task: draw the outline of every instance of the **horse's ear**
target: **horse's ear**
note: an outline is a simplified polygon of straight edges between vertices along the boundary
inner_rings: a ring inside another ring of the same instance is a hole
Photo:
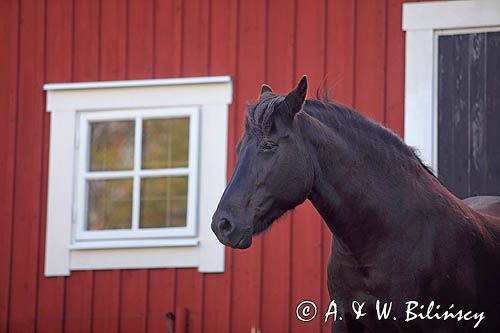
[[[270,86],[269,86],[265,84],[263,84],[261,88],[260,95],[261,96],[266,93],[271,93],[273,92]]]
[[[285,98],[284,102],[293,116],[300,111],[304,103],[307,93],[307,77],[304,75],[301,79],[296,88],[289,93]]]

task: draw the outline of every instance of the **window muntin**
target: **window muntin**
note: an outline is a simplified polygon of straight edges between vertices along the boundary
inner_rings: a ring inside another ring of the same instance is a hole
[[[77,177],[77,216],[74,237],[75,241],[98,240],[153,239],[168,237],[191,237],[196,235],[196,194],[199,121],[197,108],[177,108],[81,112],[79,119],[79,159]]]

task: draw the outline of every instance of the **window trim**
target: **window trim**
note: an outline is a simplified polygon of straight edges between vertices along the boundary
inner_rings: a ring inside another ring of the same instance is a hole
[[[75,270],[197,267],[200,272],[223,272],[225,247],[217,240],[210,227],[211,217],[226,186],[228,118],[228,106],[232,100],[232,82],[229,76],[214,77],[123,81],[48,84],[43,87],[47,92],[46,107],[51,119],[45,257],[45,276],[64,276]],[[72,242],[72,227],[75,214],[74,203],[75,180],[78,169],[76,158],[78,119],[80,113],[94,111],[172,108],[198,108],[199,118],[198,180],[197,189],[198,194],[197,216],[198,224],[196,237],[152,239],[148,242],[137,240],[122,240],[115,242],[112,247],[104,248],[93,242]]]
[[[172,107],[170,108],[99,111],[82,112],[77,119],[79,129],[77,133],[78,167],[75,199],[77,212],[73,241],[77,242],[93,240],[100,240],[102,247],[111,248],[113,243],[118,241],[117,246],[121,246],[123,240],[130,239],[143,239],[143,243],[152,238],[195,237],[197,233],[196,214],[197,201],[199,122],[199,108],[193,107]],[[147,175],[154,177],[183,175],[188,177],[187,227],[175,228],[149,228],[145,230],[138,230],[140,207],[140,181],[141,175]],[[164,119],[188,116],[190,120],[189,131],[189,166],[185,168],[174,168],[154,170],[147,170],[139,169],[141,161],[141,141],[137,139],[142,136],[142,124],[144,119]],[[89,231],[85,230],[86,203],[87,191],[86,180],[90,178],[101,178],[101,175],[103,179],[128,177],[133,179],[132,230],[109,230]],[[115,120],[135,120],[134,153],[134,169],[123,171],[87,172],[88,154],[89,124],[94,121],[112,121]]]
[[[403,4],[403,19],[402,28],[406,32],[405,93],[405,142],[419,150],[422,160],[433,169],[436,174],[438,169],[437,147],[437,49],[439,35],[464,33],[466,31],[494,31],[500,27],[500,5],[499,1],[477,0],[460,0],[458,1],[438,1]]]

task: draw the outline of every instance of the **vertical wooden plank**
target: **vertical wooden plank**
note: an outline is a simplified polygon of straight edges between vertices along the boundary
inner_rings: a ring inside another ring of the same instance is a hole
[[[335,101],[350,106],[354,106],[354,95],[355,73],[354,65],[355,55],[356,7],[356,1],[346,0],[328,0],[326,6],[327,19],[326,22],[326,53],[325,60],[326,72],[328,76],[328,81],[332,86],[332,96]],[[323,235],[322,242],[322,251],[321,292],[321,303],[318,308],[319,314],[325,314],[328,308],[330,301],[330,297],[327,286],[327,267],[331,249],[331,240],[332,236],[331,232],[322,220],[323,225],[322,230]],[[331,333],[331,321],[324,323],[322,317],[321,322],[321,332],[327,333]]]
[[[384,122],[385,94],[385,62],[386,40],[386,0],[379,1],[358,1],[356,4],[356,28],[355,43],[356,47],[355,62],[355,107],[361,112],[367,116],[379,122]]]
[[[484,194],[495,195],[500,195],[500,146],[498,143],[500,140],[500,132],[499,128],[500,120],[500,57],[500,32],[491,32],[487,34],[486,51],[487,67],[485,80],[486,88],[486,129],[485,127],[487,146],[486,150],[487,160],[485,168],[489,171],[486,182],[488,184]]]
[[[237,72],[235,85],[237,90],[237,111],[235,134],[237,138],[241,137],[246,106],[246,102],[255,100],[258,95],[260,86],[264,81],[266,30],[266,11],[265,0],[256,1],[240,1],[238,11],[238,29]],[[262,278],[261,274],[262,238],[258,237],[253,240],[251,248],[247,250],[233,250],[232,260],[233,268],[231,303],[232,310],[230,332],[249,332],[253,326],[257,328],[261,326],[261,294]]]
[[[438,122],[438,173],[439,177],[452,193],[461,198],[467,197],[468,191],[468,170],[469,116],[469,69],[468,35],[452,35],[448,36],[440,36],[438,46]]]
[[[469,161],[468,186],[469,190],[467,196],[473,196],[487,194],[488,186],[488,174],[489,164],[487,158],[488,141],[487,140],[487,113],[486,104],[487,96],[486,92],[487,86],[486,78],[487,72],[486,61],[486,33],[469,34],[468,50],[469,54],[469,106],[469,148],[468,157]],[[500,78],[499,74],[496,78]]]
[[[166,313],[175,310],[175,290],[176,286],[175,275],[175,270],[171,269],[165,270],[150,270],[148,276],[149,279],[148,284],[148,301],[147,324],[147,332],[152,333],[162,333],[166,331]]]
[[[100,80],[116,80],[125,79],[126,74],[127,42],[127,23],[126,19],[127,15],[127,11],[126,2],[118,0],[101,0],[100,7]]]
[[[120,303],[120,332],[146,332],[147,299],[148,277],[147,270],[123,270],[121,273],[120,294],[121,292]]]
[[[71,80],[72,76],[73,27],[73,5],[72,1],[56,0],[47,0],[46,7],[47,12],[46,33],[46,75],[46,79],[48,83],[59,82],[66,82]]]
[[[322,298],[322,283],[327,282],[322,278],[322,274],[325,270],[324,263],[322,259],[323,231],[322,224],[323,222],[316,212],[312,205],[309,201],[300,206],[294,211],[293,220],[292,256],[293,260],[292,271],[292,299],[289,313],[295,314],[296,305],[305,300],[309,300],[318,305],[318,310],[322,308],[321,304]],[[323,325],[321,312],[319,312],[317,319],[310,322],[303,322],[298,320],[294,315],[292,319],[292,332],[315,331],[319,331],[328,324]]]
[[[100,15],[99,0],[74,0],[74,16],[73,49],[72,57],[73,61],[73,81],[96,81],[99,77],[98,73],[99,53],[99,21]],[[87,332],[91,331],[92,325],[93,271],[78,271],[71,272],[71,276],[66,279],[65,311],[64,330],[67,333]]]
[[[237,11],[238,9],[237,2],[229,0],[212,0],[210,10],[210,54],[209,75],[234,75],[236,68],[236,38],[237,31],[236,27],[237,23]]]
[[[197,269],[193,268],[193,269],[177,269],[176,279],[175,302],[176,309],[187,309],[188,312],[187,319],[188,332],[203,332],[202,312],[203,298],[203,291],[204,287],[203,282],[203,277],[201,273],[199,273]]]
[[[237,8],[237,2],[230,0],[213,0],[210,4],[210,52],[209,75],[231,75],[233,78],[236,71],[236,58]],[[222,274],[205,274],[204,280],[203,315],[203,328],[205,332],[230,332],[231,300],[231,284],[232,264],[231,251],[227,249],[225,255],[225,272]],[[228,142],[228,164],[233,163],[234,159],[234,126],[235,112],[234,103],[229,107]]]
[[[155,24],[154,29],[154,65],[155,77],[161,78],[166,77],[176,77],[180,76],[181,58],[182,50],[181,46],[182,34],[182,0],[168,0],[164,1],[154,1],[154,20]]]
[[[127,79],[145,79],[152,78],[153,72],[153,43],[154,35],[153,31],[154,13],[154,4],[153,0],[128,0],[128,12],[127,33],[128,31],[127,54]]]
[[[235,147],[239,139],[236,133],[236,126],[234,126],[237,119],[237,108],[238,90],[236,78],[237,54],[237,49],[239,44],[238,33],[238,23],[239,5],[238,1],[226,0],[213,0],[211,8],[210,65],[210,75],[231,75],[233,80],[233,103],[229,106],[228,151],[228,180],[236,160]]]
[[[37,292],[38,253],[39,243],[41,172],[42,144],[42,121],[44,106],[44,101],[42,87],[44,79],[44,37],[45,27],[44,23],[45,11],[44,2],[36,1],[21,1],[20,6],[19,89],[18,120],[16,134],[15,168],[14,217],[12,247],[12,265],[10,291],[9,332],[32,332],[35,328]]]
[[[321,322],[321,332],[326,333],[331,333],[332,329],[332,321],[330,320],[325,323],[324,320],[324,315],[327,313],[331,300],[327,284],[328,280],[327,268],[331,250],[332,234],[325,222],[321,218],[321,223],[323,224],[322,233],[322,256],[321,261],[322,265],[321,280],[321,302],[318,308],[319,313]]]
[[[310,300],[319,305],[322,297],[321,287],[323,267],[322,256],[322,230],[321,219],[311,204],[308,202],[294,209],[293,216],[292,245],[291,255],[292,259],[292,276],[291,305],[288,312],[293,314],[297,305],[304,300]],[[308,74],[309,88],[309,96],[315,96],[325,77],[325,44],[326,40],[325,35],[326,22],[325,17],[326,5],[325,1],[312,1],[298,0],[297,5],[296,40],[295,78],[296,83],[303,74]],[[291,332],[320,331],[321,327],[321,315],[315,320],[311,322],[303,322],[298,320],[294,314],[291,321]]]
[[[153,56],[154,60],[153,74],[155,78],[179,77],[181,69],[181,51],[182,28],[182,4],[181,0],[170,0],[166,1],[154,1],[154,52]],[[150,270],[148,275],[147,332],[154,333],[162,333],[166,331],[166,312],[175,311],[176,269],[163,269],[159,270]]]
[[[238,103],[236,138],[240,138],[242,134],[247,102],[254,101],[257,99],[260,87],[264,80],[265,56],[265,42],[266,38],[265,31],[265,12],[266,8],[264,0],[261,0],[249,3],[245,1],[240,2],[238,10],[238,36],[239,44],[237,52],[237,68],[238,72],[235,78],[237,91]]]
[[[183,10],[182,14],[183,18],[182,41],[182,57],[181,72],[182,76],[203,76],[208,74],[209,54],[209,2],[200,0],[183,2]],[[186,308],[188,311],[188,332],[203,332],[203,318],[202,314],[204,285],[203,276],[198,270],[194,269],[178,269],[176,279],[177,283],[176,290],[176,308]]]
[[[146,79],[152,77],[153,65],[153,0],[129,0],[127,11],[127,48],[126,52],[127,56],[127,79]],[[121,272],[120,332],[142,332],[146,331],[146,326],[148,286],[148,271],[144,269],[139,270],[125,270]]]
[[[316,98],[316,93],[322,84],[325,77],[325,2],[321,0],[310,1],[304,0],[297,0],[296,34],[295,55],[295,78],[294,87],[303,75],[307,74],[308,78],[308,96]]]
[[[183,2],[183,25],[182,62],[183,76],[203,76],[208,74],[209,54],[209,2],[200,0],[192,0]]]
[[[405,37],[402,28],[402,3],[407,1],[401,0],[388,0],[387,5],[387,44],[386,67],[386,85],[385,89],[386,97],[386,107],[385,112],[386,126],[401,137],[404,137],[404,82],[405,60]]]
[[[288,213],[271,227],[272,231],[262,235],[262,271],[261,328],[263,332],[290,332],[290,307],[291,285],[291,242],[292,214]],[[294,58],[295,17],[296,13],[295,2],[289,1],[272,1],[267,4],[267,17],[266,64],[266,82],[271,85],[275,92],[285,94],[293,88]],[[254,95],[258,94],[261,83],[257,83],[254,88]]]
[[[333,88],[333,98],[340,103],[350,106],[353,105],[354,68],[355,34],[355,1],[347,0],[328,0],[327,5],[327,18],[326,22],[327,26],[326,33],[326,59],[325,64],[329,82]]]
[[[111,270],[109,271],[94,271],[93,291],[92,300],[93,298],[92,315],[92,332],[118,332],[120,320],[119,316],[120,302],[120,289],[121,287],[120,270]]]
[[[126,2],[117,0],[108,0],[100,2],[100,67],[99,74],[101,80],[122,80],[126,78],[126,65],[127,49],[126,45],[127,37],[126,15],[127,13]],[[118,332],[120,328],[120,305],[121,273],[118,269],[108,271],[94,271],[93,303],[93,332]]]
[[[83,272],[71,272],[71,276],[67,278],[66,283],[65,308],[64,327],[64,332],[69,333],[81,333],[90,332],[92,327],[92,308],[93,286],[93,271],[85,271]]]
[[[37,311],[37,332],[62,332],[64,321],[65,281],[64,277],[44,278],[46,216],[48,169],[48,161],[50,134],[49,126],[50,120],[50,114],[43,111],[43,140],[42,185],[40,194],[41,220],[39,259],[39,277]],[[72,1],[50,0],[46,2],[47,17],[49,18],[46,22],[46,49],[45,74],[47,82],[64,82],[71,81],[72,71],[72,23],[73,14]]]
[[[235,137],[238,141],[242,135],[247,103],[257,99],[260,85],[265,81],[265,68],[266,64],[265,55],[266,31],[266,8],[265,1],[257,1],[253,3],[240,2],[238,10],[238,37],[239,43],[237,53],[237,93]],[[248,250],[243,251],[237,250],[232,250],[234,272],[232,278],[232,304],[231,331],[249,331],[255,328],[259,330],[262,326],[262,285],[263,281],[262,264],[263,250],[262,237],[254,238],[252,247]]]
[[[1,1],[0,6],[0,39],[4,48],[0,55],[0,96],[1,114],[3,120],[0,124],[0,139],[2,143],[0,147],[0,189],[0,197],[4,200],[0,201],[0,215],[2,219],[0,226],[0,332],[7,332],[9,312],[9,300],[11,264],[13,209],[13,203],[15,168],[15,150],[17,102],[18,73],[19,13],[18,1]]]
[[[62,332],[64,321],[65,281],[65,277],[45,278],[44,274],[45,260],[45,240],[47,205],[48,175],[48,164],[50,137],[50,113],[43,112],[43,147],[42,170],[42,185],[40,197],[41,217],[39,264],[39,277],[37,311],[37,332]],[[46,2],[47,17],[52,18],[46,22],[46,82],[71,81],[72,21],[72,3],[58,0]]]
[[[73,61],[73,81],[93,81],[98,80],[100,41],[99,30],[100,32],[100,0],[74,0],[74,31],[73,36],[74,40]]]

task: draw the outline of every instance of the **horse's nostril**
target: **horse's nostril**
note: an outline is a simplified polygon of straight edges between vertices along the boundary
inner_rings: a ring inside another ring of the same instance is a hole
[[[224,218],[223,217],[219,223],[219,229],[221,233],[225,236],[227,236],[232,232],[234,228],[232,223],[228,220]]]

